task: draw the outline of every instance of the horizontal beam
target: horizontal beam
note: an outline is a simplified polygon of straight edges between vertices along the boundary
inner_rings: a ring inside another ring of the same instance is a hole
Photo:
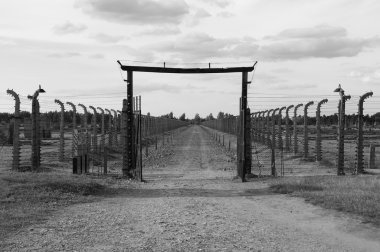
[[[119,62],[121,61],[117,61],[123,71],[145,72],[166,73],[187,74],[193,74],[214,73],[224,73],[245,72],[252,72],[254,69],[254,65],[251,67],[242,67],[220,68],[179,68],[157,67],[137,66],[123,65]]]

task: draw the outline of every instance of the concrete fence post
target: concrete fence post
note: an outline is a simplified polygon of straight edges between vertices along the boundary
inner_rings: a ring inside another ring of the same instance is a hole
[[[62,162],[64,161],[64,144],[65,146],[64,139],[64,111],[65,113],[64,103],[57,99],[55,99],[55,103],[56,103],[60,106],[61,110],[60,117],[60,136],[59,153],[59,161]]]
[[[73,141],[72,146],[72,157],[76,156],[75,155],[75,150],[74,139],[75,131],[77,128],[76,120],[76,116],[77,110],[76,112],[76,107],[73,103],[69,102],[66,102],[66,104],[70,105],[72,107],[73,115],[73,120],[72,137]]]
[[[327,100],[329,99],[323,99],[317,104],[316,117],[316,161],[321,161],[322,159],[322,146],[321,129],[320,117],[321,111],[321,106],[329,101]]]
[[[102,108],[98,107],[97,108],[101,113],[101,136],[100,151],[104,151],[105,145],[105,119],[104,110]]]
[[[113,144],[113,134],[112,130],[113,132],[112,121],[112,114],[110,110],[109,109],[105,109],[105,112],[107,112],[109,116],[108,125],[108,144],[110,148]]]
[[[280,108],[277,108],[273,110],[272,114],[271,118],[272,117],[271,131],[272,131],[271,147],[273,150],[276,149],[276,134],[275,130],[276,122],[276,112],[279,111]]]
[[[265,142],[268,147],[272,146],[271,145],[271,138],[270,121],[270,115],[273,111],[273,109],[269,109],[271,110],[267,111],[266,120],[266,128],[265,126],[266,132],[266,137]]]
[[[93,110],[92,127],[92,150],[93,152],[97,152],[97,112],[95,107],[91,106],[88,107]]]
[[[114,131],[113,138],[114,136],[113,142],[116,147],[118,146],[118,125],[117,120],[118,122],[118,116],[116,110],[112,109],[111,108],[111,113],[112,111],[114,116],[113,125]]]
[[[7,89],[7,94],[11,95],[14,98],[15,102],[15,110],[13,118],[14,118],[13,141],[12,160],[12,168],[15,172],[20,170],[20,143],[19,139],[20,125],[20,99],[18,94],[12,90]]]
[[[290,129],[289,124],[290,124],[289,115],[289,110],[292,108],[294,108],[294,105],[291,105],[286,108],[285,126],[285,149],[286,151],[290,151],[291,139]]]
[[[298,152],[298,140],[297,123],[297,109],[302,106],[304,105],[302,104],[298,104],[298,105],[294,107],[294,111],[293,124],[293,135],[294,151],[295,156]]]
[[[309,101],[304,107],[304,157],[305,159],[308,158],[309,150],[308,133],[308,108],[315,103],[313,101]]]
[[[360,97],[358,107],[358,127],[357,136],[356,157],[356,166],[354,172],[354,174],[359,174],[364,172],[364,156],[363,154],[364,150],[364,146],[363,125],[363,105],[365,100],[373,95],[373,92],[368,92],[364,94],[364,95]]]
[[[278,148],[281,150],[283,150],[283,146],[282,131],[282,112],[286,109],[285,105],[284,107],[281,107],[279,111],[278,118]]]

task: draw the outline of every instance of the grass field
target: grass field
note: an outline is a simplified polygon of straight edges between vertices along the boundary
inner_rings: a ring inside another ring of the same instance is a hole
[[[271,190],[278,193],[289,194],[302,197],[314,204],[327,208],[355,214],[363,217],[366,222],[370,222],[380,226],[380,175],[367,175],[363,176],[330,176],[296,177],[287,177],[272,181],[270,187]]]

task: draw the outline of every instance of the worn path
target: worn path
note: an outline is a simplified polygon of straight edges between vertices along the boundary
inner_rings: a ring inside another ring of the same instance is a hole
[[[307,204],[302,199],[269,193],[264,183],[258,182],[241,183],[233,178],[235,174],[235,165],[210,138],[205,129],[194,125],[183,131],[174,141],[173,152],[165,167],[145,168],[146,183],[137,185],[132,189],[128,189],[114,197],[110,197],[94,203],[74,205],[57,212],[45,222],[21,231],[7,241],[9,250],[20,251],[55,251],[59,250],[96,251],[262,251],[380,251],[379,230],[370,226],[366,226],[348,216]]]

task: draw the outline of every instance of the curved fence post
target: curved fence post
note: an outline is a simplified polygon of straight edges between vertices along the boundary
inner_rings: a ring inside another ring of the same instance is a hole
[[[59,154],[59,161],[62,162],[64,161],[64,111],[65,113],[64,103],[57,99],[55,99],[55,103],[56,103],[60,106],[61,110],[60,117],[60,137]]]
[[[270,115],[273,111],[273,109],[271,109],[267,111],[266,120],[266,128],[265,126],[266,134],[266,138],[265,142],[268,147],[270,147],[271,143],[271,137],[270,120]]]
[[[13,118],[14,118],[14,126],[13,139],[12,162],[12,168],[15,172],[20,170],[20,143],[19,139],[20,125],[20,99],[18,94],[12,90],[8,89],[6,93],[10,95],[14,98],[15,102],[15,110]]]
[[[294,111],[293,126],[294,127],[293,130],[293,136],[294,140],[293,138],[294,144],[294,154],[297,154],[298,152],[298,141],[297,124],[297,109],[302,106],[303,106],[303,104],[299,104],[294,107]]]
[[[72,135],[73,139],[72,148],[72,157],[76,156],[75,155],[75,146],[74,142],[75,130],[77,129],[76,120],[76,107],[73,103],[69,102],[66,102],[66,104],[70,105],[72,107],[73,115],[73,124]]]
[[[289,110],[292,108],[294,108],[294,105],[291,105],[286,108],[285,129],[285,150],[289,151],[290,149],[291,141],[291,137],[289,123]]]
[[[364,172],[364,168],[363,151],[364,147],[363,144],[364,140],[363,133],[363,108],[364,100],[372,96],[374,92],[367,92],[362,96],[360,97],[358,107],[358,127],[357,136],[356,157],[356,166],[354,172],[354,174],[359,174]]]
[[[97,152],[97,112],[95,107],[91,106],[88,107],[93,110],[92,127],[92,146],[93,146],[92,150],[95,152]]]
[[[315,103],[313,101],[309,101],[304,107],[304,157],[305,159],[308,158],[309,150],[308,133],[308,108]]]
[[[282,112],[286,109],[285,105],[284,107],[281,107],[279,111],[278,118],[278,148],[281,150],[283,150],[283,146],[282,131]]]
[[[108,145],[111,147],[113,145],[112,140],[113,140],[112,123],[112,114],[110,110],[109,109],[105,109],[105,112],[107,112],[109,116],[108,129]]]
[[[328,102],[328,99],[323,99],[317,104],[316,117],[316,161],[321,161],[322,159],[322,149],[321,128],[320,118],[321,108],[322,105]]]
[[[277,108],[272,111],[272,123],[271,128],[272,134],[271,147],[273,150],[276,149],[276,134],[275,130],[276,122],[276,112],[279,111],[280,108]]]
[[[101,143],[100,150],[103,151],[104,151],[105,143],[105,121],[104,110],[102,108],[98,107],[97,108],[101,113]]]
[[[114,115],[113,125],[114,129],[114,132],[113,137],[114,137],[113,141],[115,146],[118,146],[118,122],[117,124],[118,120],[118,116],[116,110],[112,109],[111,110],[111,111]]]
[[[86,154],[89,150],[89,143],[90,141],[88,131],[87,132],[88,128],[87,122],[88,120],[88,114],[86,106],[82,104],[78,104],[84,111],[84,115],[82,121],[83,121],[83,125],[81,122],[81,126],[84,130],[85,128],[85,136],[86,134],[85,142],[86,140],[85,146],[82,147],[82,149],[85,148]]]

